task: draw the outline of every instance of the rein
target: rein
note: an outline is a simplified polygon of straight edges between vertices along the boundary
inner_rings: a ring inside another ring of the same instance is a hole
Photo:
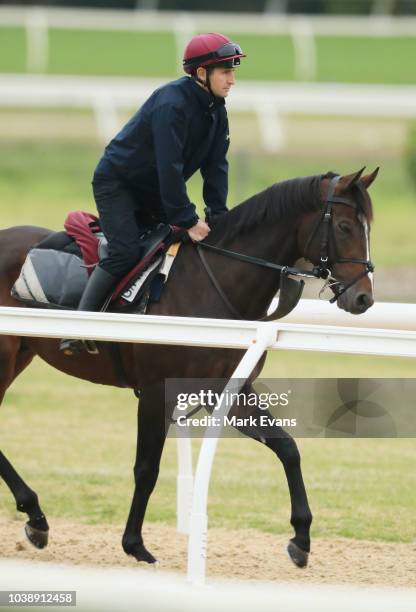
[[[336,185],[341,177],[337,175],[331,179],[326,197],[324,211],[306,243],[305,253],[322,224],[322,236],[320,250],[320,262],[311,271],[285,265],[281,265],[259,258],[250,256],[202,242],[197,243],[196,249],[206,272],[221,298],[233,315],[239,319],[243,318],[224,293],[205,257],[203,249],[207,250],[245,262],[273,270],[279,271],[281,275],[287,276],[289,275],[306,278],[319,278],[328,281],[324,286],[334,287],[335,296],[328,301],[333,303],[354,284],[369,273],[374,271],[374,266],[371,260],[350,258],[337,258],[331,264],[344,263],[355,263],[365,265],[364,271],[346,285],[332,277],[329,260],[330,227],[332,223],[333,204],[342,204],[357,209],[357,204],[345,198],[334,196]],[[278,310],[277,308],[272,314],[259,320],[271,320]]]

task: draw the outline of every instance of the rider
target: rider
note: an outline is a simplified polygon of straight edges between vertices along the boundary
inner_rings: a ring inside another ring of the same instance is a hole
[[[157,89],[108,145],[95,171],[92,184],[102,230],[107,238],[109,254],[93,271],[79,303],[78,310],[97,311],[120,279],[134,267],[140,258],[141,238],[144,230],[161,222],[185,228],[193,241],[203,240],[211,229],[196,213],[195,206],[188,198],[185,182],[199,169],[203,179],[203,199],[213,216],[227,211],[226,202],[228,187],[228,164],[226,156],[229,145],[229,129],[224,100],[235,81],[234,69],[240,64],[240,58],[245,56],[239,45],[217,32],[194,36],[185,48],[183,67],[188,76],[184,76]],[[71,354],[83,348],[82,340],[62,340],[59,348],[67,354]]]

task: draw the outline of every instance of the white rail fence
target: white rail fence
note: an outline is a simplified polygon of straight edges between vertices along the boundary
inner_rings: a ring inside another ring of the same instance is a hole
[[[339,587],[302,584],[303,585],[265,582],[210,581],[209,588],[193,588],[175,575],[159,572],[151,572],[138,568],[102,569],[45,563],[34,563],[2,560],[0,564],[0,589],[12,591],[76,591],[76,610],[80,612],[115,612],[130,612],[135,609],[144,612],[166,611],[173,612],[211,612],[215,610],[226,610],[230,612],[251,612],[259,607],[260,602],[262,612],[297,612],[302,609],[311,612],[343,612],[414,612],[416,589]]]
[[[55,311],[31,308],[0,307],[0,334],[60,338],[93,338],[97,340],[206,347],[248,349],[254,344],[259,333],[267,333],[269,350],[300,350],[411,357],[416,357],[416,304],[377,303],[364,314],[357,316],[339,311],[335,307],[319,300],[302,300],[296,310],[282,320],[274,322],[241,321],[220,319],[148,315],[137,315],[67,311]]]
[[[227,398],[227,392],[238,392],[265,350],[304,350],[394,356],[416,357],[416,306],[411,304],[397,304],[379,303],[359,317],[337,312],[335,307],[329,310],[329,305],[313,300],[304,300],[296,310],[283,321],[263,323],[259,322],[192,318],[57,311],[4,307],[0,308],[0,334],[59,338],[63,337],[86,338],[110,341],[213,347],[238,348],[246,351],[225,389],[223,397]],[[193,479],[190,439],[178,438],[178,529],[189,533],[188,558],[188,579],[194,584],[203,584],[205,579],[206,549],[208,522],[207,505],[210,476],[220,429],[207,428]],[[218,406],[217,417],[222,418],[231,408],[224,403]]]
[[[122,10],[105,10],[34,7],[5,6],[0,7],[0,27],[20,26],[26,29],[27,67],[29,72],[45,72],[48,66],[49,44],[48,30],[52,28],[67,29],[150,32],[173,32],[176,44],[177,66],[181,66],[183,50],[190,37],[197,33],[207,31],[223,31],[229,34],[291,35],[294,51],[296,77],[301,80],[311,80],[315,78],[317,61],[316,36],[416,37],[416,18],[407,16],[399,17],[376,15],[352,17],[342,16],[321,16],[287,15],[268,13],[261,14],[215,13],[170,11]]]
[[[285,114],[298,115],[373,117],[412,119],[416,118],[416,86],[397,86],[288,83],[240,82],[226,102],[230,112],[255,113],[257,117],[263,146],[268,152],[278,152],[285,147],[285,137],[282,118]],[[104,142],[108,142],[123,125],[117,111],[123,109],[137,109],[160,84],[160,80],[150,79],[24,75],[12,75],[0,74],[0,106],[6,107],[37,108],[92,108],[95,114],[98,136]]]

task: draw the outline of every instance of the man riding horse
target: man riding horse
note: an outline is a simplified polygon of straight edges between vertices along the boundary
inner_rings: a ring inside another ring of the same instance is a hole
[[[131,270],[140,258],[142,237],[146,229],[161,222],[184,228],[192,241],[202,241],[211,230],[207,223],[199,218],[194,205],[187,196],[186,181],[199,169],[203,178],[203,192],[204,202],[214,216],[227,212],[226,202],[228,189],[228,164],[226,156],[229,145],[229,127],[224,101],[235,80],[235,70],[244,54],[240,47],[221,34],[209,33],[193,37],[184,51],[183,65],[186,75],[157,89],[107,146],[94,174],[92,185],[102,229],[108,242],[109,255],[96,266],[90,277],[79,304],[78,311],[98,311],[108,295],[120,279]],[[83,349],[82,340],[61,340],[60,350],[69,355]]]

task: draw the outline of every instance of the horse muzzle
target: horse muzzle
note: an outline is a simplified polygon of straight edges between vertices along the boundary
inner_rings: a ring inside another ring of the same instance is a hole
[[[372,289],[366,289],[356,286],[352,286],[337,298],[337,306],[342,309],[352,314],[362,314],[374,304],[374,299]]]

